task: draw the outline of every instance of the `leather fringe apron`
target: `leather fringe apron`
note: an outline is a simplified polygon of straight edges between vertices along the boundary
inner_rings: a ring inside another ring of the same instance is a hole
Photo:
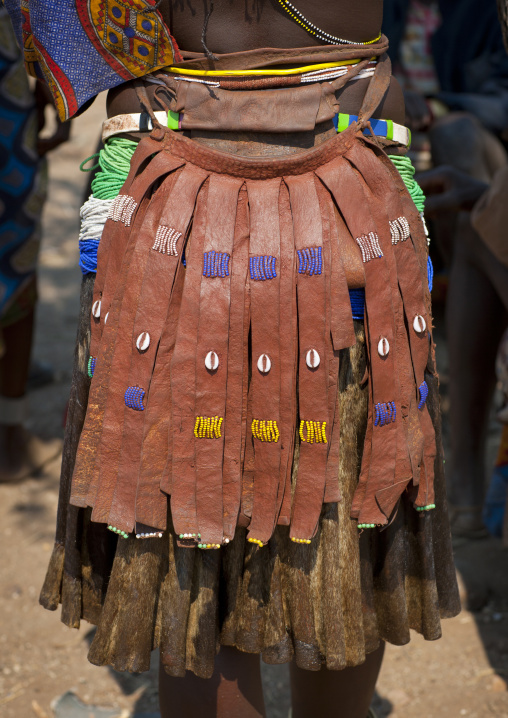
[[[268,664],[295,660],[299,667],[312,670],[359,665],[381,642],[408,643],[410,627],[432,641],[441,635],[440,620],[460,611],[446,510],[438,394],[431,337],[430,300],[425,281],[427,247],[420,219],[398,173],[379,147],[362,136],[362,122],[321,146],[283,159],[248,160],[214,151],[160,128],[139,144],[128,179],[102,236],[97,277],[85,276],[62,469],[56,540],[40,602],[53,611],[62,603],[62,622],[77,628],[83,618],[97,625],[89,653],[90,662],[136,672],[149,670],[151,651],[157,646],[166,672],[211,677],[220,644],[260,654]],[[356,239],[366,276],[366,322],[352,320],[342,250]],[[364,103],[363,123],[384,94],[383,84],[371,84]],[[357,523],[383,525],[383,530],[358,531]],[[413,507],[433,504],[433,473],[436,510],[417,512]],[[201,551],[196,546],[219,545],[235,537],[219,551]],[[105,529],[108,523],[128,535],[126,541]],[[130,531],[161,535],[140,542]]]
[[[289,525],[292,540],[307,543],[315,536],[323,503],[339,501],[338,471],[341,427],[337,407],[339,352],[356,342],[341,251],[346,235],[356,241],[364,263],[369,407],[361,474],[351,509],[360,526],[386,526],[395,514],[402,493],[408,492],[417,509],[434,506],[435,434],[427,408],[427,372],[434,373],[429,293],[426,284],[427,245],[422,223],[398,173],[381,150],[360,133],[387,86],[386,62],[380,62],[366,97],[359,121],[335,138],[299,156],[275,160],[246,159],[211,150],[161,127],[140,142],[132,160],[129,176],[113,207],[100,244],[92,314],[91,366],[93,370],[89,404],[74,471],[71,504],[93,507],[92,520],[108,524],[122,534],[153,535],[166,529],[168,495],[174,528],[182,545],[216,549],[233,539],[237,524],[248,527],[248,540],[261,546],[269,541],[277,524]],[[294,485],[291,480],[295,442],[300,452]]]

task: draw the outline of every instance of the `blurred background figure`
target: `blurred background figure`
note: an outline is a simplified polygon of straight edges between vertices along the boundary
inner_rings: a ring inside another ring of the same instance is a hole
[[[457,537],[478,538],[486,535],[482,514],[485,486],[485,445],[487,422],[495,384],[495,359],[500,340],[508,320],[501,285],[508,269],[480,238],[468,211],[508,161],[505,145],[508,135],[508,56],[504,47],[495,0],[386,0],[383,29],[390,38],[390,50],[395,72],[404,89],[408,125],[413,130],[412,160],[419,170],[447,165],[446,172],[422,179],[424,193],[445,192],[438,209],[429,199],[426,205],[426,215],[431,221],[431,232],[437,251],[433,251],[433,259],[446,276],[434,293],[435,302],[446,296],[446,324],[450,371],[449,377],[451,464],[448,474],[452,530]]]
[[[58,439],[44,440],[30,433],[23,424],[27,416],[26,392],[29,374],[35,310],[37,297],[36,278],[36,266],[40,241],[40,220],[46,193],[47,170],[43,155],[69,138],[69,126],[58,123],[55,134],[47,139],[39,139],[39,133],[45,125],[45,108],[50,100],[41,82],[31,89],[24,67],[22,54],[17,44],[7,11],[0,4],[0,482],[20,480],[39,470],[60,452],[62,443]]]
[[[508,420],[508,354],[506,332],[500,345],[501,334],[508,322],[508,237],[506,231],[508,219],[508,206],[506,188],[508,184],[508,166],[498,170],[490,185],[451,167],[441,166],[421,175],[418,181],[427,195],[426,215],[437,218],[443,212],[466,213],[470,228],[457,237],[451,276],[447,315],[450,364],[450,412],[453,468],[451,476],[450,497],[456,508],[455,534],[474,538],[483,535],[482,507],[485,490],[484,471],[484,453],[486,428],[495,382],[496,351],[498,377],[505,402],[497,414],[502,423]],[[504,517],[504,538],[508,542],[505,507],[508,457],[508,427],[505,423],[493,478],[483,517],[491,533],[501,535]]]

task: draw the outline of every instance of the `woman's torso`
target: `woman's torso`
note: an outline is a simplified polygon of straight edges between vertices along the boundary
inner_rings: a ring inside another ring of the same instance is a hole
[[[316,40],[286,13],[278,0],[214,0],[213,7],[206,26],[206,45],[212,53],[222,54],[266,47],[288,48],[307,47],[323,43]],[[381,31],[383,0],[367,0],[363,3],[353,3],[342,0],[322,0],[318,4],[312,0],[296,0],[295,5],[304,16],[322,30],[337,37],[357,42],[366,42],[378,37]],[[210,0],[163,0],[159,9],[179,46],[184,51],[203,52],[202,36],[207,13],[211,5]],[[132,83],[125,83],[110,92],[108,98],[108,116],[139,111],[139,105]],[[391,87],[375,115],[403,124],[405,119],[402,93],[396,81],[392,80]],[[365,79],[348,84],[339,94],[340,111],[349,114],[358,114],[369,80]]]

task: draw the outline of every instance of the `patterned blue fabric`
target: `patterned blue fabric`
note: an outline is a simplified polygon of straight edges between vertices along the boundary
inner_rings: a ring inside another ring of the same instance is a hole
[[[8,14],[0,7],[0,108],[0,317],[5,314],[21,292],[34,279],[39,246],[38,227],[45,195],[45,181],[44,167],[36,151],[37,133],[37,117],[34,100],[25,74],[22,69],[23,59],[15,38]]]

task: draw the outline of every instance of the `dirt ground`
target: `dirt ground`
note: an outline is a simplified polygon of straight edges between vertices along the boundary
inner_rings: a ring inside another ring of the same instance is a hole
[[[156,656],[149,674],[130,676],[90,665],[85,657],[93,628],[84,624],[79,632],[68,629],[60,623],[58,614],[45,611],[38,605],[38,596],[53,542],[59,474],[58,459],[40,476],[16,486],[0,485],[0,714],[1,718],[53,718],[52,701],[70,691],[89,707],[78,714],[84,718],[105,715],[92,707],[116,708],[110,715],[153,718],[157,717]],[[430,644],[414,634],[411,644],[403,647],[388,646],[374,705],[380,718],[454,718],[459,716],[508,718],[508,554],[495,539],[456,547],[456,558],[465,610],[457,618],[444,622],[442,640]],[[40,266],[40,298],[34,356],[53,365],[56,372],[56,382],[31,394],[31,428],[47,436],[62,436],[64,412],[70,381],[80,279],[77,244],[78,214],[87,177],[78,171],[79,162],[94,151],[105,108],[100,100],[85,115],[74,122],[72,141],[52,154],[50,169],[50,194],[44,217],[44,236]],[[269,718],[287,718],[289,697],[286,667],[263,667]],[[490,463],[500,429],[493,421],[489,435]],[[440,361],[446,410],[446,355],[441,342]],[[57,718],[70,717],[58,710]]]

